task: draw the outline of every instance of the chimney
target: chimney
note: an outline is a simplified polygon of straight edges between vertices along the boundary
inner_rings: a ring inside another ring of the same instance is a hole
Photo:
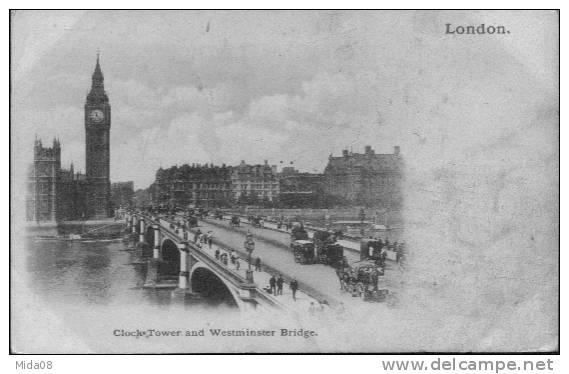
[[[348,150],[343,150],[342,153],[343,157],[348,157]]]
[[[371,146],[367,145],[366,147],[365,145],[365,154],[368,155],[369,155],[373,154],[373,150],[372,150]]]
[[[394,155],[399,155],[400,153],[400,146],[394,146]]]

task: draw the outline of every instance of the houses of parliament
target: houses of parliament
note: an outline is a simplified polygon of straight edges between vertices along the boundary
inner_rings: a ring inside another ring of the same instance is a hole
[[[82,219],[101,219],[110,217],[112,212],[110,174],[110,143],[111,109],[108,97],[104,88],[104,80],[99,61],[98,55],[92,78],[92,83],[84,107],[84,119],[86,139],[86,163],[85,174],[75,173],[73,163],[68,170],[61,167],[61,145],[58,139],[53,139],[51,146],[47,146],[36,138],[34,146],[34,161],[29,170],[27,186],[27,220],[32,221],[56,221]]]

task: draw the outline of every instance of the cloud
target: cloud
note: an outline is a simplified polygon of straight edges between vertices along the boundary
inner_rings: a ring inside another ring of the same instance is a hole
[[[137,107],[137,108],[142,109],[155,110],[159,104],[162,96],[160,88],[152,89],[140,81],[132,79],[126,81],[118,80],[111,80],[107,79],[106,84],[106,90],[113,95],[110,98],[113,104],[117,105],[122,110],[123,106]]]
[[[15,156],[25,162],[31,162],[33,159],[33,143],[35,134],[38,138],[43,140],[45,146],[51,146],[53,138],[56,137],[60,139],[62,146],[62,163],[67,164],[73,161],[80,164],[84,162],[84,151],[75,153],[80,145],[84,145],[84,135],[83,113],[81,109],[69,106],[56,106],[49,110],[14,110],[12,113],[12,119],[13,123],[18,125],[13,127],[13,134],[12,138],[14,148],[22,151]]]
[[[235,109],[236,98],[240,97],[238,89],[227,84],[221,83],[211,87],[199,83],[197,86],[177,86],[169,90],[162,98],[160,102],[161,107],[168,110],[177,110],[187,112],[198,112],[206,115],[210,115]]]
[[[290,99],[288,95],[278,94],[276,95],[264,96],[251,102],[248,107],[247,115],[249,119],[259,125],[263,125],[263,124],[272,126],[276,124],[276,127],[289,120],[291,108],[290,107]]]
[[[287,143],[289,139],[287,135],[274,131],[270,128],[254,127],[245,122],[240,121],[216,128],[216,134],[221,143],[221,147],[219,151],[225,160],[230,160],[228,163],[235,166],[240,160],[244,160],[249,163],[261,163],[266,159],[270,159],[272,163],[277,159],[279,152]]]

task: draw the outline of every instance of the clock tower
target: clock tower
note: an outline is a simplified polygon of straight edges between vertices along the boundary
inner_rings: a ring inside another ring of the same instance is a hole
[[[111,110],[108,98],[104,88],[104,80],[99,61],[99,55],[97,55],[97,60],[95,70],[92,76],[92,84],[91,89],[86,98],[85,107],[86,153],[87,210],[88,218],[93,218],[97,219],[109,217],[111,213],[110,198],[110,138]]]

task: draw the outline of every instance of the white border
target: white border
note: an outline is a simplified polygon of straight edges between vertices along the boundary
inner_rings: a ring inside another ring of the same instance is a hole
[[[386,355],[378,356],[362,355],[322,356],[318,355],[304,356],[280,355],[258,356],[174,356],[170,355],[152,356],[131,356],[127,355],[105,356],[98,355],[64,356],[8,356],[8,302],[3,310],[2,341],[0,348],[2,355],[1,368],[4,373],[16,373],[15,362],[19,360],[50,360],[54,362],[54,369],[50,372],[65,373],[99,373],[103,372],[160,373],[209,373],[226,372],[251,374],[256,373],[334,372],[351,373],[357,372],[370,373],[379,373],[383,371],[380,365],[380,360],[393,359],[430,360],[436,356],[406,356],[402,355],[390,356]],[[302,1],[285,1],[268,3],[264,1],[246,1],[237,3],[226,1],[213,1],[187,2],[166,0],[159,3],[145,2],[129,3],[125,1],[115,1],[101,0],[86,5],[115,9],[131,7],[135,5],[140,8],[162,7],[175,8],[220,9],[225,8],[347,8],[379,8],[396,9],[404,6],[408,9],[423,8],[428,5],[435,8],[480,8],[497,9],[510,7],[523,8],[562,8],[562,2],[558,1],[529,2],[525,1],[509,2],[485,1],[456,3],[449,1],[419,2],[381,2],[361,1],[341,2],[335,1],[323,3]],[[48,4],[38,1],[15,2],[10,0],[2,18],[3,28],[5,35],[3,39],[5,56],[0,62],[5,73],[1,79],[5,89],[3,95],[5,124],[2,128],[3,139],[9,140],[8,126],[9,120],[9,101],[8,80],[9,64],[8,11],[9,7],[22,9],[45,8]],[[553,359],[554,373],[569,373],[568,353],[560,356],[539,355],[493,356],[469,356],[473,359],[534,360]],[[8,242],[9,213],[2,216],[2,228],[4,263],[9,267],[8,250]],[[9,158],[8,143],[2,149],[2,175],[9,175]],[[49,2],[49,8],[75,8],[79,3],[70,1]],[[2,300],[8,300],[8,273],[5,266],[1,292]],[[568,349],[566,324],[561,323],[561,351],[566,353]],[[3,183],[2,189],[4,212],[9,212],[8,205],[9,198],[8,183]],[[566,242],[565,236],[561,236],[561,263],[566,265],[567,260],[563,250]],[[561,294],[561,316],[565,315],[567,308],[564,295]],[[566,277],[561,274],[562,290],[567,290]],[[561,26],[561,41],[568,39],[565,29]],[[566,55],[561,47],[561,62]],[[561,96],[561,107],[567,101]],[[565,75],[561,74],[562,83],[566,82]],[[566,179],[561,174],[561,186]],[[567,207],[561,199],[562,208]],[[452,356],[442,356],[444,360]],[[456,356],[464,359],[468,356]],[[566,226],[562,220],[561,227]],[[565,133],[562,126],[561,134]],[[561,152],[562,160],[565,153]]]

